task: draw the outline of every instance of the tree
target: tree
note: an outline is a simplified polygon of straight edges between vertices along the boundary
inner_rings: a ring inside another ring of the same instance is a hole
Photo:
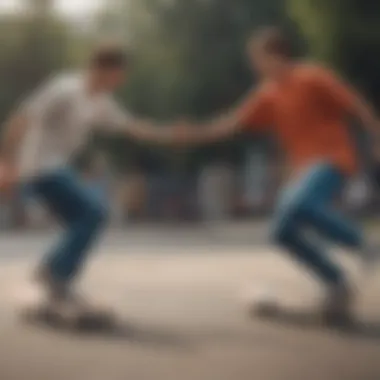
[[[366,0],[287,0],[288,8],[290,16],[297,22],[309,43],[311,55],[335,67],[352,80],[361,89],[370,96],[376,104],[380,104],[380,75],[377,63],[380,57],[380,26],[378,22],[378,17],[380,13],[380,3],[376,1]]]
[[[190,1],[170,0],[133,0],[128,2],[113,0],[117,2],[115,19],[115,26],[124,17],[122,24],[127,25],[124,37],[135,54],[136,65],[128,87],[121,95],[135,112],[164,120],[184,115],[196,118],[204,118],[219,112],[232,105],[252,84],[254,79],[248,69],[245,54],[245,47],[248,36],[261,25],[274,24],[281,24],[292,30],[290,22],[286,16],[282,0],[194,0]],[[242,144],[239,139],[233,143],[220,144],[200,150],[194,150],[173,156],[170,152],[154,151],[173,165],[186,165],[195,166],[199,163],[222,156],[236,158],[242,153]]]
[[[2,85],[0,95],[0,120],[4,120],[9,112],[21,98],[31,91],[52,72],[59,69],[66,64],[67,40],[68,30],[65,24],[52,13],[53,4],[51,0],[30,0],[25,2],[25,12],[13,15],[7,15],[0,19],[0,34],[9,36],[4,41],[0,58],[0,81]]]

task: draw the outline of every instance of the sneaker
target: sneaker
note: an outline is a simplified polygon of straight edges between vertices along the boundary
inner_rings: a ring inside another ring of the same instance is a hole
[[[34,277],[35,281],[41,285],[47,293],[47,296],[52,299],[57,299],[57,300],[65,298],[68,291],[68,285],[63,281],[59,280],[53,276],[50,269],[47,265],[43,265],[35,271]]]
[[[327,323],[343,325],[348,323],[352,320],[353,305],[354,295],[352,289],[345,283],[341,283],[331,288],[325,302],[323,309],[323,318]]]
[[[42,266],[37,271],[35,277],[36,281],[47,291],[48,303],[53,310],[57,310],[60,314],[69,316],[70,315],[78,315],[78,313],[84,315],[95,316],[99,318],[111,316],[112,314],[111,309],[96,305],[90,302],[69,283],[57,280],[52,274],[48,266]]]

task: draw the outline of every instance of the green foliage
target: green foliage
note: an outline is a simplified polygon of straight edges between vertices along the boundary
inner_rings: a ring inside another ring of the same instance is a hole
[[[298,35],[298,28],[306,39],[311,55],[337,68],[380,104],[380,71],[377,64],[380,57],[380,24],[377,19],[380,12],[380,2],[368,0],[124,0],[106,0],[107,9],[99,14],[94,27],[84,34],[73,28],[52,12],[52,0],[25,0],[29,11],[14,15],[0,15],[0,32],[3,37],[0,58],[0,121],[4,120],[12,107],[50,73],[72,64],[81,62],[92,44],[98,37],[107,34],[120,36],[135,54],[135,64],[127,87],[119,93],[121,102],[137,114],[164,121],[184,116],[196,119],[204,119],[220,112],[233,104],[254,82],[245,58],[245,43],[252,31],[263,25],[282,25],[291,33],[297,46],[302,47]],[[202,148],[176,151],[138,144],[132,141],[115,141],[102,138],[96,139],[94,143],[111,151],[118,166],[123,167],[154,161],[153,170],[194,170],[205,162],[222,158],[238,163],[244,152],[245,145],[250,143],[246,136],[240,136],[232,141]]]
[[[339,69],[342,73],[355,82],[358,87],[368,94],[375,103],[379,105],[380,93],[380,75],[377,63],[380,57],[380,26],[378,19],[380,12],[380,2],[368,0],[286,0],[290,14],[298,24],[309,42],[310,51],[313,56]]]
[[[2,53],[0,57],[0,120],[4,120],[10,111],[20,99],[28,93],[52,72],[63,67],[66,63],[67,35],[67,27],[51,13],[49,1],[34,0],[30,2],[29,12],[13,15],[0,17],[0,34],[7,37],[2,40]]]
[[[130,25],[129,35],[133,35],[132,45],[138,58],[138,66],[130,87],[131,100],[138,109],[158,117],[172,117],[179,114],[189,114],[199,116],[208,115],[230,105],[245,91],[252,81],[245,61],[245,43],[250,33],[260,25],[279,23],[285,21],[281,0],[258,1],[246,0],[225,1],[207,0],[182,1],[176,0],[134,0],[128,10],[126,23]]]
[[[246,61],[245,50],[246,42],[252,31],[263,25],[280,24],[291,29],[291,24],[285,14],[283,0],[206,0],[183,1],[179,0],[135,0],[127,3],[120,0],[117,14],[115,18],[120,24],[120,14],[125,14],[125,39],[129,41],[136,56],[136,65],[127,89],[121,95],[127,104],[137,113],[164,120],[185,116],[196,118],[206,118],[223,111],[235,103],[254,82]],[[237,163],[243,154],[244,140],[239,137],[232,141],[174,154],[166,149],[164,155],[160,149],[152,148],[151,153],[171,167],[195,169],[204,162],[223,158]],[[125,12],[119,12],[124,7]]]

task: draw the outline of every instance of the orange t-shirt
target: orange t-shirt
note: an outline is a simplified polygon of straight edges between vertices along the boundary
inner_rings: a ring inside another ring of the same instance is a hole
[[[253,129],[269,126],[273,127],[293,167],[297,169],[318,161],[328,161],[334,164],[346,173],[353,173],[357,167],[357,156],[346,123],[346,118],[355,105],[357,99],[355,93],[328,71],[320,67],[308,65],[296,65],[282,81],[266,83],[252,93],[237,111],[239,122]]]

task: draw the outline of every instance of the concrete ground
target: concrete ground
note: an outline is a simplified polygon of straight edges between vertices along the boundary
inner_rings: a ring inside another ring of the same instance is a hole
[[[45,234],[4,236],[0,241],[0,380],[7,380],[204,380],[380,380],[380,278],[361,278],[355,262],[346,260],[338,254],[336,260],[343,260],[353,278],[361,287],[358,314],[366,324],[360,333],[340,332],[309,326],[273,323],[248,317],[243,298],[247,289],[270,289],[290,303],[303,307],[312,304],[319,294],[315,283],[289,261],[266,245],[261,232],[244,242],[235,232],[229,235],[223,230],[211,231],[135,231],[111,233],[99,249],[99,253],[89,267],[83,283],[84,290],[97,300],[114,305],[127,329],[115,334],[78,335],[23,325],[17,317],[18,303],[14,299],[27,288],[27,281],[32,265],[50,240]]]

